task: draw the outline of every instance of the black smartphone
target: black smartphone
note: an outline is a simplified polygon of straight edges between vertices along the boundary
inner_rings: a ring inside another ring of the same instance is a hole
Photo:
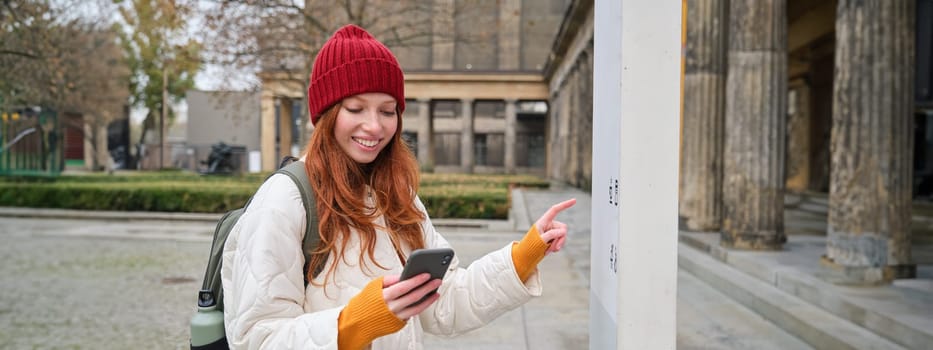
[[[416,250],[409,256],[399,280],[404,280],[426,272],[430,274],[432,279],[443,279],[455,254],[453,250],[449,248],[431,248]],[[419,304],[427,299],[431,296],[436,293],[436,290],[427,294],[415,304]]]
[[[416,250],[409,256],[400,278],[401,280],[405,280],[414,276],[425,272],[430,273],[432,279],[443,279],[455,254],[453,250],[449,248],[430,248],[428,249],[420,249]]]

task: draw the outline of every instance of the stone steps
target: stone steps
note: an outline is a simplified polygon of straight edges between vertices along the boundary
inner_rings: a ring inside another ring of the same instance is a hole
[[[905,349],[905,348],[867,330],[817,307],[760,280],[719,262],[708,255],[682,242],[679,247],[679,266],[727,296],[761,315],[766,319],[815,348],[824,349]]]
[[[679,255],[679,265],[705,282],[758,313],[778,326],[817,348],[848,349],[889,349],[906,348],[921,349],[933,344],[933,289],[926,285],[914,285],[928,280],[901,280],[888,287],[843,287],[826,282],[819,277],[818,257],[822,250],[820,238],[792,237],[784,252],[754,252],[732,251],[719,247],[716,234],[682,233]]]

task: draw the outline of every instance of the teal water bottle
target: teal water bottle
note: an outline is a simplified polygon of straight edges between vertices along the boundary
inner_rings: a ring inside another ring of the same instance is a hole
[[[203,290],[199,293],[198,306],[198,310],[192,318],[190,324],[191,337],[190,346],[191,350],[203,350],[228,349],[225,333],[223,311],[218,309],[216,302],[214,300],[212,291],[207,290]]]

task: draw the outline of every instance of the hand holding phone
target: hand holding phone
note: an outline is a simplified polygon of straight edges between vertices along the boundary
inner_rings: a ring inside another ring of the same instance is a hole
[[[400,280],[405,280],[421,273],[427,272],[431,275],[431,279],[443,279],[455,254],[453,250],[449,248],[430,248],[428,249],[419,249],[414,251],[409,257],[401,275]]]
[[[428,249],[422,249],[416,250],[409,256],[399,280],[403,281],[422,273],[429,273],[431,277],[429,280],[442,279],[445,275],[455,254],[453,250],[449,248],[432,248]],[[436,293],[436,289],[427,294],[415,304],[421,303]]]

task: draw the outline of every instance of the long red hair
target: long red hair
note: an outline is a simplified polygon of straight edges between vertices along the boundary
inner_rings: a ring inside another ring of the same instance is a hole
[[[398,127],[391,140],[372,163],[363,165],[357,163],[344,152],[335,139],[334,128],[341,104],[340,102],[323,113],[317,122],[306,150],[306,168],[311,185],[315,193],[321,243],[312,256],[308,271],[308,280],[313,281],[314,267],[323,265],[327,256],[333,256],[337,262],[347,259],[344,253],[353,228],[358,234],[362,250],[366,253],[359,256],[359,266],[363,266],[365,255],[380,268],[386,268],[375,261],[374,254],[377,229],[385,230],[389,234],[401,258],[401,244],[406,244],[410,250],[424,248],[424,239],[420,224],[426,217],[415,205],[415,197],[418,191],[419,177],[418,164],[407,144],[401,139],[402,123],[401,113],[397,113]],[[376,211],[366,210],[366,185],[370,185],[376,206]],[[335,263],[326,271],[324,286],[331,277],[337,264]],[[383,215],[387,227],[375,227],[374,220]]]

